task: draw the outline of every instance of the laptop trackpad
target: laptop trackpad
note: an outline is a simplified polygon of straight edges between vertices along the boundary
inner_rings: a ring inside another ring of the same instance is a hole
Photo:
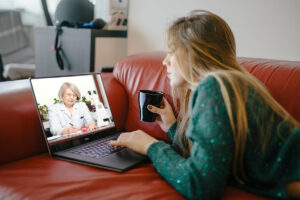
[[[137,153],[132,150],[126,148],[126,149],[123,150],[112,154],[106,157],[101,159],[102,162],[104,162],[108,161],[109,163],[113,163],[114,167],[124,169],[131,167],[135,164],[141,163],[143,161],[147,159],[147,157],[138,153]]]
[[[114,154],[112,154],[118,157],[118,159],[123,159],[123,158],[127,160],[134,160],[139,159],[147,157],[145,156],[140,154],[133,151],[133,150],[127,148],[125,149]]]

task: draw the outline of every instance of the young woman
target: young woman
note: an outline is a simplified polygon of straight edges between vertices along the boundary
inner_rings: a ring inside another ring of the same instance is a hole
[[[157,121],[163,130],[167,132],[172,141],[172,145],[159,141],[140,130],[121,134],[118,140],[109,143],[116,146],[121,145],[126,146],[140,153],[148,155],[159,173],[178,191],[187,199],[219,199],[225,185],[229,184],[255,194],[275,199],[285,199],[289,197],[300,198],[300,132],[299,123],[290,116],[272,97],[262,83],[247,72],[239,65],[236,59],[236,50],[234,36],[227,23],[215,14],[205,11],[193,11],[190,16],[178,19],[168,30],[168,53],[163,63],[167,68],[171,86],[178,89],[177,96],[180,101],[180,110],[176,120],[169,103],[164,98],[164,104],[160,109],[149,105],[148,110],[159,114]]]

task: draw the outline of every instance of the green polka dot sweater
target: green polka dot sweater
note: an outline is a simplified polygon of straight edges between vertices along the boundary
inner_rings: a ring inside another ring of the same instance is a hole
[[[209,76],[200,83],[193,93],[191,100],[191,104],[192,108],[188,127],[185,133],[192,143],[190,155],[188,158],[184,158],[175,151],[170,144],[163,141],[156,142],[149,147],[147,154],[152,161],[157,171],[161,174],[163,178],[187,199],[220,199],[225,185],[230,185],[258,195],[273,199],[288,199],[283,186],[290,182],[300,180],[300,128],[291,131],[287,122],[283,122],[279,117],[275,117],[272,124],[268,124],[268,119],[264,118],[262,113],[269,113],[273,112],[269,107],[265,105],[260,96],[250,89],[246,107],[248,122],[248,133],[243,163],[245,172],[247,179],[243,185],[237,182],[232,174],[232,164],[234,152],[234,139],[226,108],[219,85],[214,77]],[[271,129],[271,135],[265,151],[261,150],[259,129],[258,124],[259,120],[264,120],[266,129]],[[171,126],[167,133],[171,140],[175,140],[174,135],[176,129],[177,123]],[[175,144],[179,142],[174,141]]]

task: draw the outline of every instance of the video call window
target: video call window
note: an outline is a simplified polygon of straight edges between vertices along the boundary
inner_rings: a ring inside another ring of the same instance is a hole
[[[39,78],[31,80],[32,85],[38,109],[42,123],[47,139],[50,144],[55,144],[88,134],[94,133],[94,132],[114,126],[114,122],[112,116],[102,82],[100,75],[85,75],[65,77]]]

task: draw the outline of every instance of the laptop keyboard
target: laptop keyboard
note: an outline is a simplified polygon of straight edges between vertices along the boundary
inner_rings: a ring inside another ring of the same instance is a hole
[[[101,140],[91,144],[88,144],[82,147],[71,150],[71,154],[72,153],[82,156],[85,156],[93,158],[102,158],[112,153],[121,151],[125,149],[127,147],[120,146],[122,147],[117,147],[117,148],[108,144],[108,141],[112,140],[116,140],[118,137],[118,135],[113,135],[115,136],[111,136],[104,138]]]

